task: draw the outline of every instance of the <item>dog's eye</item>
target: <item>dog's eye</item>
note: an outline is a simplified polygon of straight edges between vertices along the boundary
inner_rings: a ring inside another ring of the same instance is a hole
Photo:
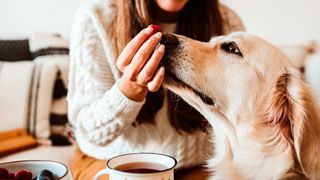
[[[228,53],[231,53],[236,54],[242,57],[243,57],[243,56],[236,43],[234,42],[226,42],[221,45],[221,49]]]

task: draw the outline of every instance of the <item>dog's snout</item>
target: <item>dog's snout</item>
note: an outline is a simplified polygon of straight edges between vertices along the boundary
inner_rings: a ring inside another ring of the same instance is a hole
[[[162,36],[162,38],[160,42],[160,43],[165,45],[166,46],[174,46],[179,44],[179,40],[178,40],[177,36],[174,35],[169,33],[164,33]]]
[[[163,66],[167,69],[165,70],[171,69],[171,64],[172,64],[174,59],[177,59],[177,53],[180,47],[180,42],[178,38],[178,37],[173,34],[169,33],[164,33],[160,42],[160,44],[166,45],[165,46],[165,53],[163,56],[163,58],[159,65],[162,66]]]

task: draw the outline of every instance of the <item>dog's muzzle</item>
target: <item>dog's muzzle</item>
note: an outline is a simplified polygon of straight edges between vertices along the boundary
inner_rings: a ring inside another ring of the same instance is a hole
[[[173,84],[186,87],[193,90],[193,91],[196,95],[200,97],[203,102],[209,105],[214,105],[214,101],[211,98],[197,90],[193,88],[188,84],[184,82],[180,79],[178,78],[174,69],[177,68],[183,68],[176,62],[182,59],[183,61],[183,53],[185,53],[182,46],[182,41],[176,36],[172,34],[168,33],[164,33],[160,42],[160,43],[165,45],[165,53],[159,65],[160,66],[164,66],[165,68],[165,83],[168,84]]]
[[[168,33],[164,33],[160,42],[160,44],[166,45],[165,46],[165,53],[161,62],[160,61],[160,66],[164,66],[166,70],[167,69],[170,69],[170,61],[173,61],[176,57],[179,50],[180,44],[178,37],[172,34]]]
[[[160,42],[160,44],[166,45],[165,46],[165,52],[161,61],[159,64],[159,67],[162,66],[165,68],[166,75],[165,78],[167,81],[169,74],[171,77],[175,77],[174,68],[178,68],[174,65],[176,58],[177,60],[178,55],[177,55],[180,50],[179,51],[180,45],[180,43],[178,37],[170,33],[164,33]]]

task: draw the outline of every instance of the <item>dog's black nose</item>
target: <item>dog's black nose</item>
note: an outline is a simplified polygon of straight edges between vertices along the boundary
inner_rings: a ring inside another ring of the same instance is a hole
[[[180,43],[177,36],[174,35],[169,33],[164,33],[160,42],[160,44],[161,44],[165,45],[165,52],[163,56],[163,58],[160,63],[159,66],[163,66],[167,69],[166,70],[170,69],[170,61],[172,61],[177,55],[176,53],[179,48],[179,43]]]
[[[162,38],[160,42],[160,43],[165,45],[166,46],[175,46],[179,44],[179,40],[178,40],[177,36],[174,35],[170,33],[164,33],[162,36]]]

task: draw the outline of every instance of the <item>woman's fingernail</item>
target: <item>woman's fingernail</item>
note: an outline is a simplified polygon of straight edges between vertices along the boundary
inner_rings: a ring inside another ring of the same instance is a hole
[[[152,35],[153,31],[153,28],[150,26],[145,29],[145,33],[148,35]]]
[[[166,47],[162,44],[158,47],[158,51],[163,52],[164,52],[165,48]]]
[[[155,35],[156,38],[161,38],[162,34],[163,33],[157,32]]]
[[[165,71],[165,67],[163,65],[162,67],[161,65],[160,70],[164,72]]]

